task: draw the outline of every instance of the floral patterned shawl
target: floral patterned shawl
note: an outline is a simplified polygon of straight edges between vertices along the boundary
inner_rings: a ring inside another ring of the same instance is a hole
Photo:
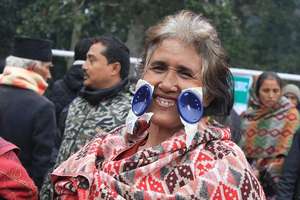
[[[182,129],[170,138],[159,145],[141,150],[131,151],[142,142],[146,140],[147,132],[148,125],[140,120],[134,136],[126,134],[126,127],[122,126],[114,130],[106,136],[97,136],[82,149],[60,165],[50,176],[55,190],[54,199],[74,199],[171,199],[229,199],[256,199],[265,200],[264,193],[258,181],[252,173],[243,153],[237,145],[230,140],[230,133],[228,129],[207,118],[203,118],[199,123],[199,131],[195,136],[191,145],[187,148],[185,143],[186,135]],[[135,141],[135,136],[139,136],[139,140]]]

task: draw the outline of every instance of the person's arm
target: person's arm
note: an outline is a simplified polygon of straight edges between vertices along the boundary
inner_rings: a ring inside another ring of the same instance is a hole
[[[65,125],[69,109],[70,105],[70,104],[66,106],[65,106],[61,113],[60,114],[58,121],[58,125],[60,132],[60,143],[61,141],[62,140],[65,129]]]
[[[52,103],[48,103],[41,107],[39,112],[36,115],[35,124],[35,128],[34,132],[32,136],[32,142],[34,145],[32,155],[32,160],[29,173],[34,180],[39,189],[43,181],[44,177],[50,168],[51,166],[51,159],[52,151],[54,147],[54,143],[57,129],[56,122],[54,105]]]
[[[21,200],[27,200],[29,199],[34,200],[38,199],[37,193],[37,189],[33,182],[20,162],[16,155],[13,151],[10,151],[0,156],[0,199]]]
[[[300,153],[300,129],[298,129],[298,130],[295,134],[290,151],[289,151],[288,155],[285,160],[283,167],[283,172],[278,184],[278,189],[277,200],[291,200],[293,199],[294,191],[295,193],[296,184],[299,178],[300,168],[300,161],[299,157]]]

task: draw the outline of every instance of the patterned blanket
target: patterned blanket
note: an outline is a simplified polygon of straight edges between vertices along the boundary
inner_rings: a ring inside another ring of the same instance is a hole
[[[199,123],[199,130],[193,140],[191,145],[187,148],[185,143],[186,135],[183,130],[178,131],[169,139],[154,147],[138,150],[139,146],[147,140],[147,123],[139,122],[134,136],[126,134],[126,126],[121,126],[105,136],[100,136],[95,138],[82,149],[60,165],[51,175],[55,192],[54,197],[58,199],[161,199],[230,199],[265,199],[263,191],[258,181],[251,171],[250,167],[243,153],[237,145],[231,141],[229,129],[221,126],[214,121],[204,118]]]

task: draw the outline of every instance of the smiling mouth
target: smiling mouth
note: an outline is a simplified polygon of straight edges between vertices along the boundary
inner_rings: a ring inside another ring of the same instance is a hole
[[[162,107],[169,108],[174,106],[175,104],[175,100],[171,99],[169,99],[157,96],[155,100],[158,105]]]

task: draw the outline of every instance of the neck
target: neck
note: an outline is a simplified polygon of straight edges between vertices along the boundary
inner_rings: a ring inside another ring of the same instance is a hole
[[[170,129],[158,126],[155,124],[151,123],[151,124],[148,130],[149,133],[148,138],[145,145],[142,147],[145,148],[152,147],[162,143],[163,142],[168,139],[177,131],[182,127],[175,129]]]
[[[113,87],[119,84],[122,80],[120,77],[114,77],[109,80],[111,81],[107,81],[106,84],[101,86],[102,87],[96,88],[99,89],[108,89]]]

